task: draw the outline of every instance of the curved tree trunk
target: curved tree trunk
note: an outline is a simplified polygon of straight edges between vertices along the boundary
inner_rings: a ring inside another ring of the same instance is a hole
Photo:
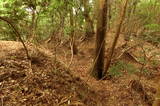
[[[13,25],[11,21],[7,18],[5,17],[1,17],[0,15],[0,20],[2,20],[6,22],[12,27],[15,34],[19,39],[23,46],[26,52],[27,58],[30,59],[31,59],[29,55],[28,50],[22,38],[21,37],[20,33],[19,32],[16,28],[15,25]]]

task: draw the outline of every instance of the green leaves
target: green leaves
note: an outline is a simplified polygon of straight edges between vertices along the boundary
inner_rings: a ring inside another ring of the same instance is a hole
[[[18,1],[20,0],[16,1],[15,0],[14,5],[18,6],[22,6],[22,1]]]
[[[144,26],[146,29],[156,31],[160,31],[160,24],[156,24],[153,23],[149,24],[148,24]]]
[[[117,63],[110,67],[109,72],[110,75],[113,76],[121,76],[125,73],[132,74],[138,71],[132,64],[126,63],[122,61],[118,61]]]

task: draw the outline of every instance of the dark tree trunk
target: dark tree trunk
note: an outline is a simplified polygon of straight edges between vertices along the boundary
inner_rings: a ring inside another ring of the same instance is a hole
[[[95,61],[92,72],[92,76],[93,76],[98,79],[101,79],[103,75],[102,76],[104,69],[104,59],[105,43],[105,37],[107,25],[107,0],[98,0],[98,5],[97,3],[98,7],[97,22],[97,27],[96,42],[96,52]]]
[[[110,30],[111,26],[111,22],[112,16],[111,11],[112,13],[111,8],[111,0],[108,0],[108,21],[107,19],[108,23],[108,30]]]

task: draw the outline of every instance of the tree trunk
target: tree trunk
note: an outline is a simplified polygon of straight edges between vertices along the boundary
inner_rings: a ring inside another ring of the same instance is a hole
[[[93,37],[94,32],[94,28],[93,21],[90,16],[89,13],[90,13],[89,8],[90,10],[89,5],[89,0],[84,0],[82,1],[83,3],[82,2],[84,9],[85,25],[85,32],[86,30],[85,34],[85,38],[89,38]]]
[[[126,10],[128,2],[128,0],[126,0],[124,7],[122,12],[120,21],[118,25],[114,40],[113,44],[112,45],[111,50],[108,57],[108,61],[107,59],[106,64],[105,70],[103,75],[106,75],[108,72],[108,70],[110,66],[111,61],[114,51],[115,48],[118,41],[118,40],[120,33],[123,21],[124,21]]]
[[[36,22],[37,24],[36,19],[36,10],[33,9],[32,12],[32,19],[31,26],[31,30],[29,38],[29,41],[33,41],[35,39],[36,35],[35,30],[36,32]]]
[[[74,26],[74,18],[73,9],[71,7],[70,12],[70,21],[71,31],[71,35],[70,39],[71,45],[70,43],[71,47],[71,50],[73,55],[76,55],[78,51],[77,46],[76,48],[74,36],[75,35]]]
[[[138,3],[138,1],[137,0],[133,1],[130,2],[127,11],[128,9],[126,18],[127,19],[126,22],[127,26],[126,24],[124,30],[125,28],[125,33],[124,31],[125,34],[124,39],[127,41],[129,41],[132,33],[133,30],[134,32],[134,26],[135,24],[133,18],[132,18],[135,13],[136,7]]]
[[[91,75],[97,79],[101,79],[103,75],[102,76],[104,69],[104,59],[105,43],[105,37],[107,25],[107,0],[98,0],[97,4],[98,8],[97,21],[97,26],[96,41],[96,55],[94,64],[93,69],[91,74],[93,74]]]
[[[108,21],[107,19],[108,23],[108,32],[110,30],[111,26],[112,13],[110,12],[112,12],[111,9],[111,0],[108,0]]]

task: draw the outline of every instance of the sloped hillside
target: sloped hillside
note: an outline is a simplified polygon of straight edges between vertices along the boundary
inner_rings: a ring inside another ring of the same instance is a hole
[[[30,54],[32,58],[32,60],[27,60],[25,52],[20,42],[6,41],[0,41],[0,96],[1,100],[0,105],[3,106],[24,106],[22,105],[31,106],[66,106],[66,105],[73,106],[90,106],[105,105],[101,102],[103,101],[101,96],[99,95],[94,91],[85,83],[79,78],[78,77],[74,77],[70,72],[57,61],[53,61],[53,54],[43,48],[39,48],[35,46],[32,44],[26,44]]]

